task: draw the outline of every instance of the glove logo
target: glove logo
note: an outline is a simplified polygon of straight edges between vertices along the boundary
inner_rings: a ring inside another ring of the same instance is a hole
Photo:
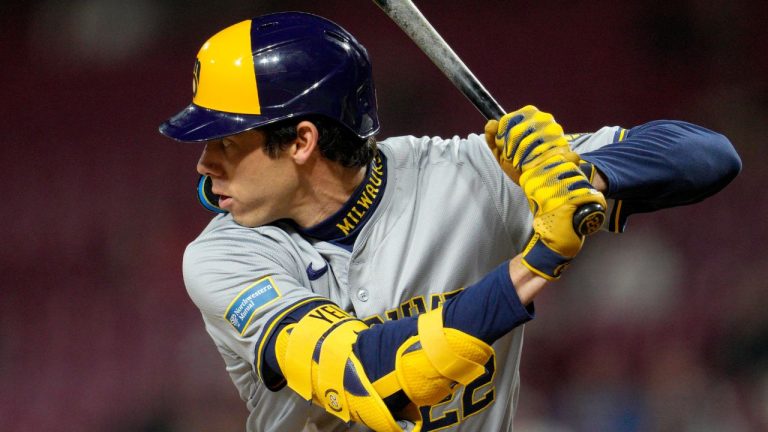
[[[336,412],[342,411],[341,402],[340,404],[339,396],[337,391],[333,389],[330,389],[326,391],[325,395],[327,399],[328,403],[327,404],[329,408]]]

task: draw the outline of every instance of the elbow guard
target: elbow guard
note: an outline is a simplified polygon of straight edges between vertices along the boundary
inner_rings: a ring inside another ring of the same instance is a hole
[[[433,405],[455,392],[457,384],[466,385],[486,372],[485,365],[494,353],[490,345],[472,336],[455,329],[443,327],[442,307],[421,315],[418,319],[418,334],[409,338],[398,347],[390,347],[396,354],[394,369],[372,383],[369,379],[363,365],[352,350],[359,333],[365,331],[369,326],[335,306],[326,304],[313,309],[298,321],[283,328],[278,335],[275,348],[279,365],[289,387],[306,400],[310,400],[345,422],[354,421],[359,422],[376,431],[401,431],[384,399],[402,390],[415,406]],[[410,418],[418,423],[420,419]]]
[[[296,323],[286,326],[278,335],[276,343],[277,360],[289,387],[306,400],[310,400],[345,422],[357,421],[376,431],[398,432],[402,430],[397,424],[389,410],[368,379],[361,363],[352,352],[352,347],[357,338],[358,333],[368,328],[366,324],[343,311],[334,305],[325,304],[312,310]]]

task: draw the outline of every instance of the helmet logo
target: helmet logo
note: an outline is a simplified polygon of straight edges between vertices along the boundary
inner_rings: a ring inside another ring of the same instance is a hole
[[[201,63],[200,63],[199,59],[196,59],[193,71],[193,81],[192,86],[193,94],[193,98],[195,97],[198,89],[199,83],[199,79]]]

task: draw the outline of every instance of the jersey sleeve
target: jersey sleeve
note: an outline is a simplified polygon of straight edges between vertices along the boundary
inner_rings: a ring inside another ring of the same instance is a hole
[[[184,280],[190,297],[202,313],[206,329],[223,355],[235,356],[243,361],[254,372],[258,372],[265,335],[287,311],[299,305],[319,301],[328,301],[308,288],[301,263],[290,251],[291,244],[287,236],[269,228],[244,228],[231,223],[219,225],[205,232],[186,248],[183,263]],[[234,381],[243,379],[243,370],[238,373],[230,373]],[[279,238],[270,238],[268,234],[274,234]],[[242,385],[235,382],[239,389],[244,389]]]

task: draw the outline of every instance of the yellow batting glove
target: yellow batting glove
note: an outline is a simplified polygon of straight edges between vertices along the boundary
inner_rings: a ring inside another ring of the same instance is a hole
[[[523,172],[536,166],[545,160],[556,154],[562,154],[566,160],[576,163],[580,160],[579,155],[572,151],[564,135],[562,127],[556,122],[551,114],[540,111],[536,107],[529,105],[521,109],[505,115],[499,120],[489,120],[484,129],[486,141],[505,173],[518,185],[520,176]]]
[[[533,226],[534,235],[522,253],[522,262],[533,272],[549,280],[557,279],[570,262],[580,251],[584,238],[575,231],[573,225],[573,216],[577,209],[583,205],[597,203],[606,208],[605,197],[591,185],[583,172],[572,162],[568,160],[561,154],[554,154],[536,166],[522,173],[520,180],[520,184],[528,198],[534,217]]]

